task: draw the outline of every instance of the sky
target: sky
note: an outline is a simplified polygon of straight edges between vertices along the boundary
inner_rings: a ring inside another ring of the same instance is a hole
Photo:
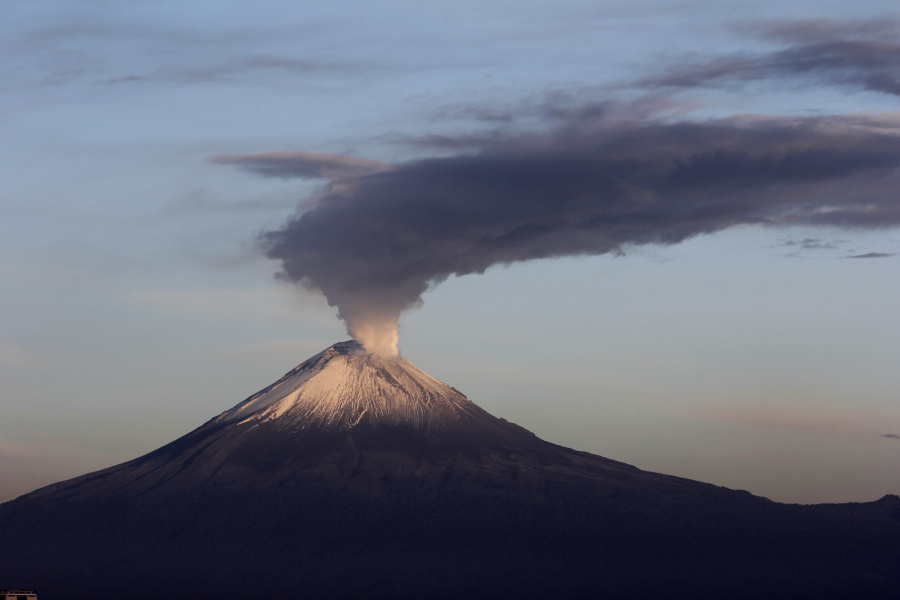
[[[0,26],[0,500],[150,452],[226,410],[353,330],[399,331],[399,352],[430,374],[460,390],[484,408],[553,442],[656,471],[740,489],[788,503],[870,501],[900,490],[900,312],[900,185],[900,16],[881,2],[576,1],[335,2],[6,1]]]

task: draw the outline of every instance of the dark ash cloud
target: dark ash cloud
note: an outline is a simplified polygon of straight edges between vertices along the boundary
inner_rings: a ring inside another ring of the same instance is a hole
[[[892,439],[896,439],[900,440],[900,435],[894,434],[886,434],[882,436],[885,438]]]
[[[380,323],[393,332],[401,311],[420,303],[423,292],[450,276],[484,272],[490,266],[543,258],[617,253],[629,245],[676,244],[692,237],[743,225],[777,226],[818,225],[849,229],[870,229],[900,226],[900,125],[873,117],[735,118],[697,122],[605,121],[592,114],[579,127],[577,120],[537,133],[468,135],[460,145],[467,149],[446,157],[412,161],[366,172],[354,169],[361,159],[301,154],[218,158],[217,162],[241,165],[263,175],[333,178],[328,188],[281,228],[261,235],[260,242],[267,256],[282,262],[282,278],[322,290],[354,333],[360,323]],[[441,148],[453,147],[452,137]]]
[[[877,21],[862,21],[843,23],[824,20],[791,21],[749,25],[743,28],[751,32],[787,44],[786,48],[762,55],[740,54],[717,58],[704,62],[690,62],[670,69],[661,77],[641,79],[640,85],[656,88],[690,88],[756,80],[807,77],[831,84],[852,87],[900,96],[900,21],[893,19],[882,19]]]

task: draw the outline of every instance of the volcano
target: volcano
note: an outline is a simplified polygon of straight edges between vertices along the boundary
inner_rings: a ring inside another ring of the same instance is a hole
[[[459,391],[427,375],[403,358],[381,358],[352,341],[336,344],[299,365],[276,382],[174,442],[126,463],[46,487],[0,506],[0,585],[36,588],[43,600],[91,598],[508,598],[722,598],[895,598],[900,586],[900,498],[890,495],[871,503],[802,506],[776,503],[749,493],[641,470],[620,462],[555,445],[478,407]]]

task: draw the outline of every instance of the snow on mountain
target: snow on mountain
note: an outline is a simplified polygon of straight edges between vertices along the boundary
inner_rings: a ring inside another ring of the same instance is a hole
[[[410,426],[416,429],[435,429],[466,416],[472,416],[484,412],[457,390],[431,377],[401,357],[385,358],[366,352],[358,342],[349,341],[336,344],[304,362],[276,382],[211,421],[208,426],[236,423],[261,423],[275,420],[277,428],[299,432],[311,429],[338,431],[349,430],[363,422]]]

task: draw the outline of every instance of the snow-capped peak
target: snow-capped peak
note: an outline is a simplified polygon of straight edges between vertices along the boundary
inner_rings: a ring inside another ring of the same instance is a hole
[[[418,429],[432,429],[482,411],[457,390],[429,376],[402,357],[384,358],[367,352],[358,342],[348,341],[336,344],[304,362],[276,382],[214,419],[212,423],[260,423],[270,421],[279,429],[301,430],[314,429],[347,430],[362,424],[379,424],[408,425]]]

